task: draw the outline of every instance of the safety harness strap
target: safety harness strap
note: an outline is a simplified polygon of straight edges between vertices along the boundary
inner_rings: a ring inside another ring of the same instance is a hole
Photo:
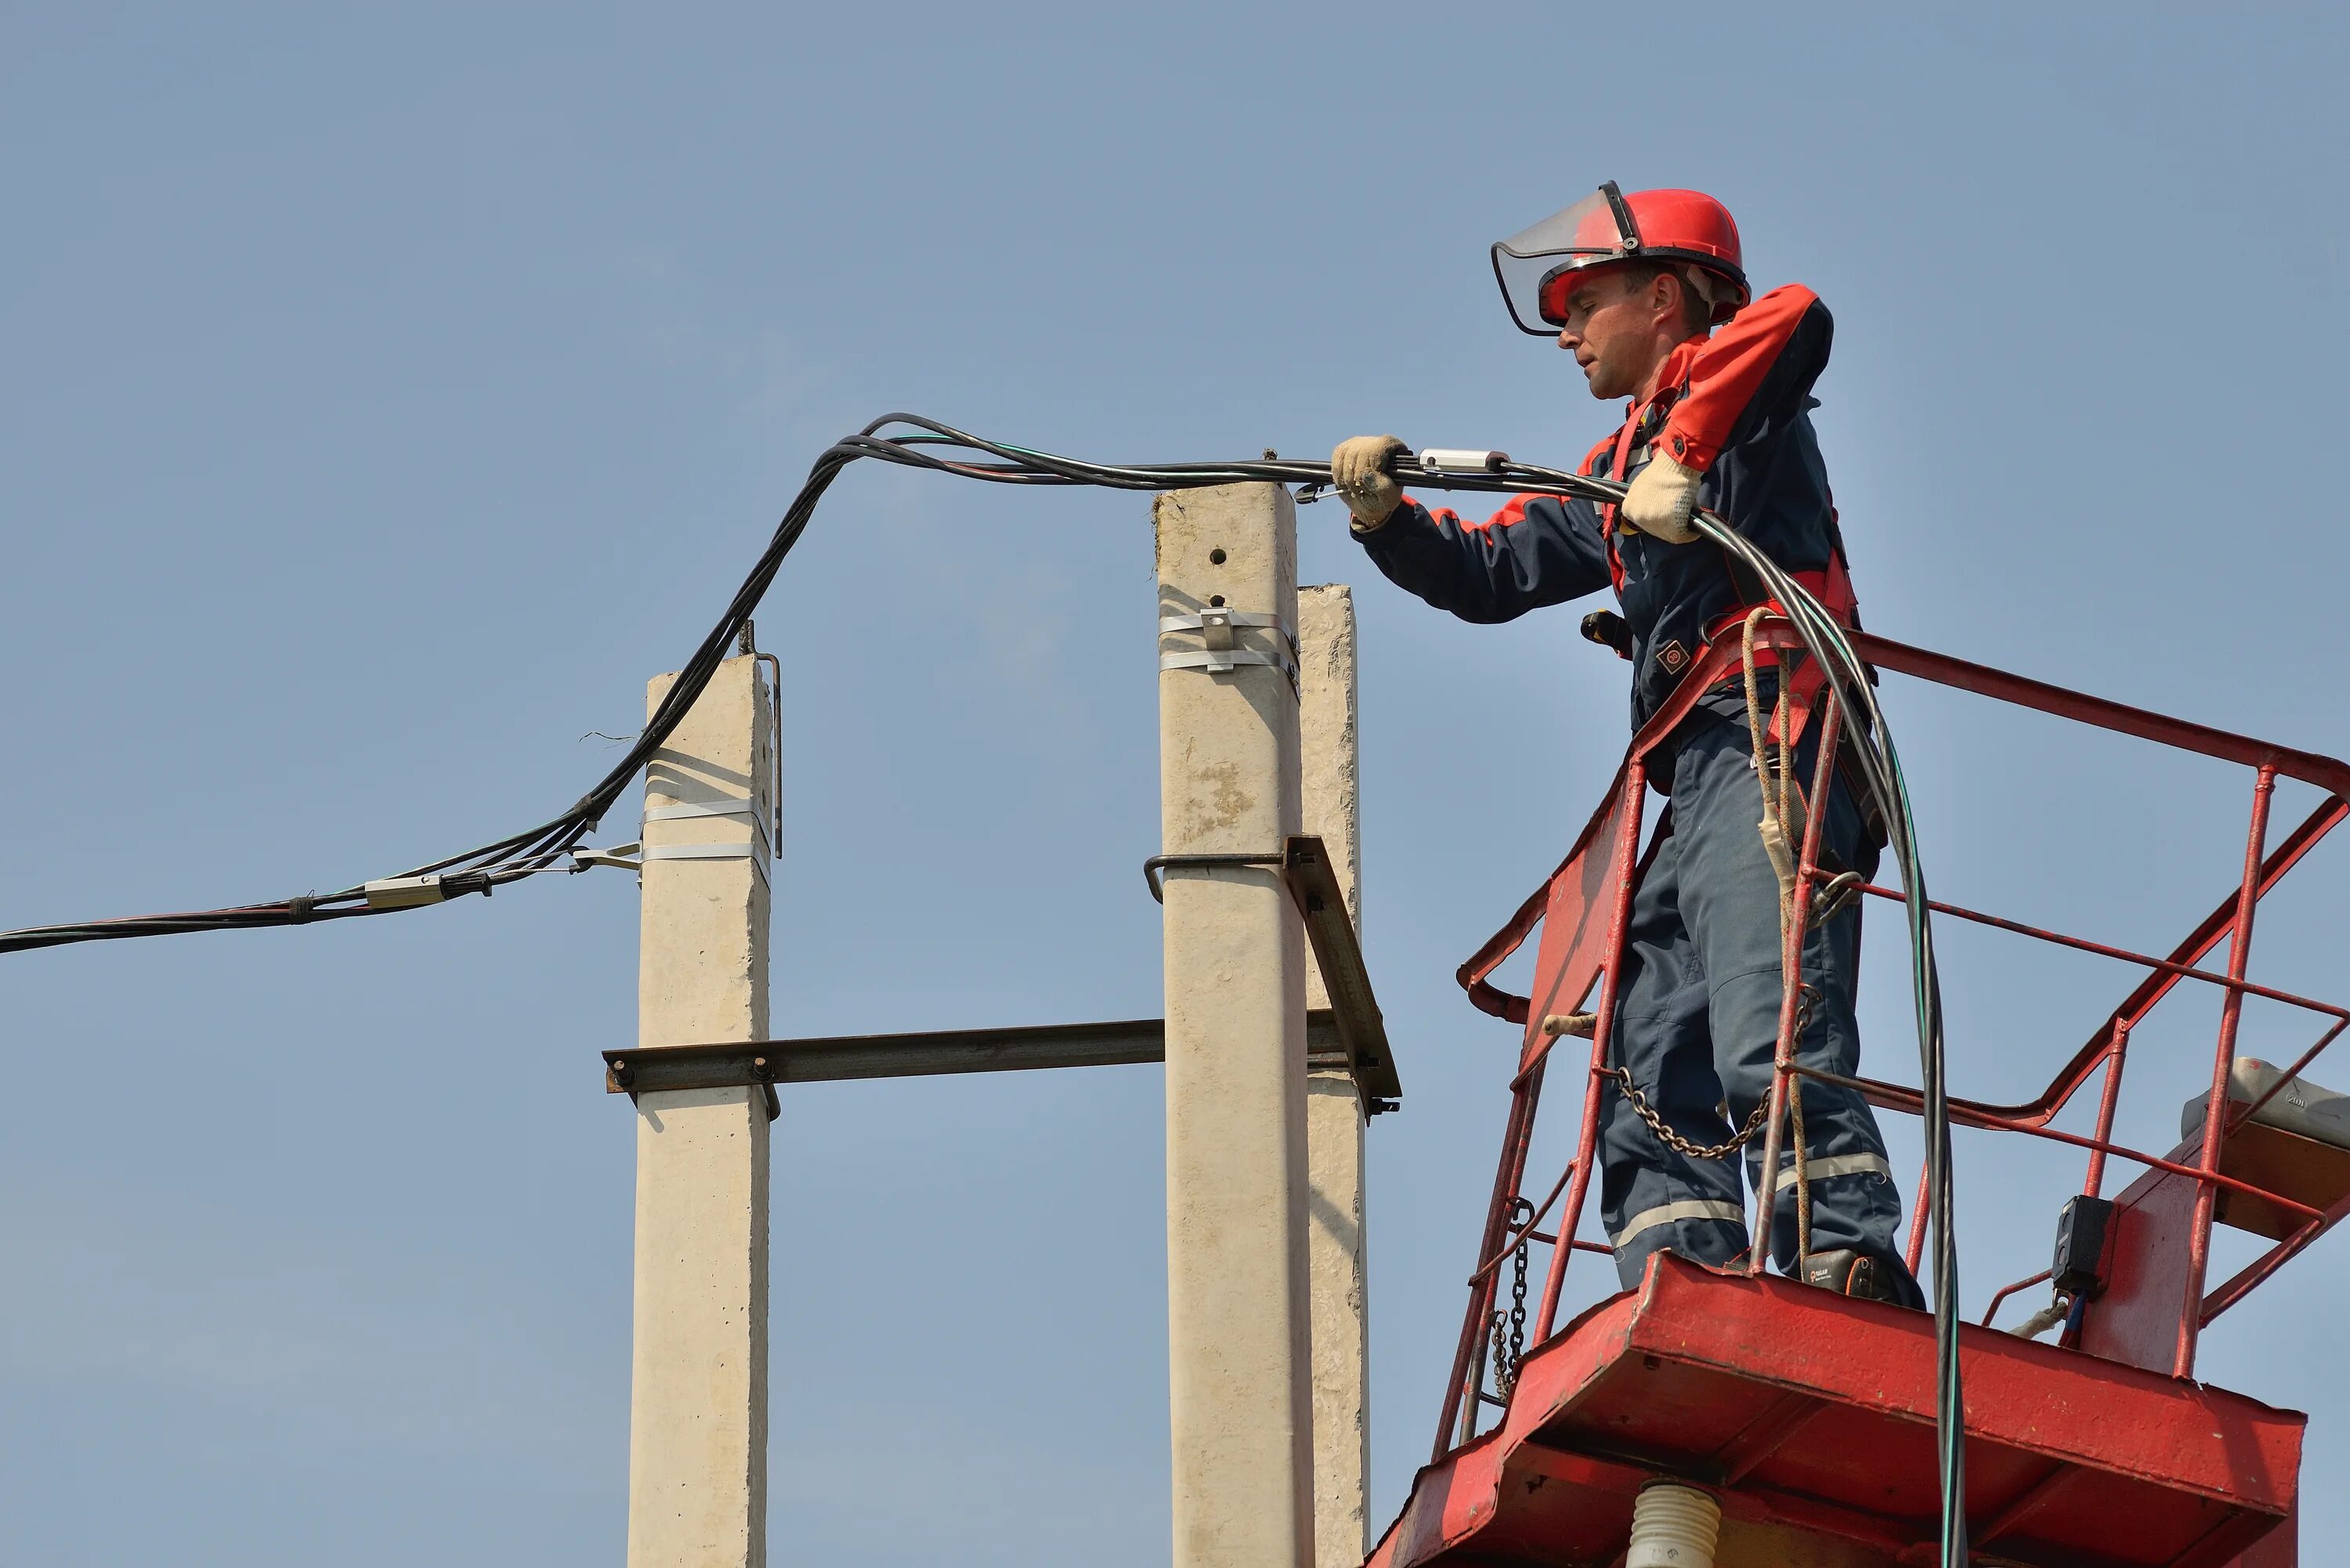
[[[1825,670],[1801,651],[1759,648],[1754,654],[1757,667],[1783,666],[1786,671],[1780,682],[1780,696],[1767,732],[1769,740],[1799,742],[1825,682]],[[1856,624],[1856,598],[1839,547],[1825,568],[1795,571],[1789,575],[1828,610],[1838,624],[1850,628]],[[1708,641],[1743,622],[1755,608],[1766,608],[1783,618],[1788,613],[1744,562],[1725,550],[1724,561],[1742,603],[1716,618],[1705,631]]]
[[[1757,667],[1786,667],[1767,736],[1773,742],[1799,742],[1825,683],[1825,670],[1803,652],[1757,649],[1755,658]],[[1659,427],[1688,389],[1687,379],[1631,410],[1613,439],[1599,442],[1585,459],[1582,472],[1596,473],[1605,457],[1608,478],[1625,480],[1634,451]],[[1858,627],[1857,608],[1837,514],[1831,506],[1828,523],[1831,554],[1825,568],[1796,570],[1790,575],[1844,627]],[[1787,613],[1742,559],[1725,549],[1722,560],[1741,602],[1720,616],[1704,630],[1706,641],[1740,624],[1757,607],[1766,607],[1783,618]],[[1598,508],[1611,581],[1620,602],[1627,581],[1618,546],[1618,507],[1611,502]],[[1868,832],[1882,846],[1884,832],[1871,803]],[[1845,749],[1839,746],[1838,771],[1848,772]],[[1866,791],[1854,788],[1855,799],[1868,801]],[[1586,636],[1594,630],[1586,618]]]

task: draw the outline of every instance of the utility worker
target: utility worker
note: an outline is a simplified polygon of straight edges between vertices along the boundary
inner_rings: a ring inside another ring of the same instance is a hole
[[[1835,512],[1808,410],[1829,352],[1833,322],[1815,295],[1792,285],[1751,300],[1735,223],[1721,202],[1691,190],[1619,192],[1614,184],[1492,248],[1496,275],[1515,324],[1574,354],[1596,399],[1628,399],[1623,424],[1591,450],[1579,472],[1630,481],[1621,507],[1524,493],[1476,524],[1406,497],[1382,466],[1405,445],[1391,436],[1355,437],[1336,448],[1332,472],[1363,547],[1385,576],[1434,606],[1476,623],[1500,622],[1614,587],[1623,611],[1607,637],[1631,663],[1634,728],[1665,704],[1709,638],[1739,636],[1752,609],[1771,602],[1749,573],[1690,526],[1694,506],[1718,514],[1849,623],[1854,607]],[[1749,1181],[1762,1181],[1759,1116],[1770,1091],[1782,991],[1779,875],[1757,827],[1764,800],[1742,679],[1709,691],[1650,759],[1648,777],[1671,800],[1631,906],[1601,1116],[1602,1212],[1625,1287],[1637,1285],[1648,1255],[1667,1250],[1711,1265],[1743,1264],[1750,1243],[1736,1168],[1728,1157],[1742,1133]],[[1771,1245],[1779,1271],[1848,1294],[1923,1305],[1895,1240],[1900,1208],[1874,1115],[1856,1092],[1798,1079],[1806,1149],[1784,1151]],[[1850,1076],[1860,1051],[1854,1006],[1861,915],[1853,906],[1809,928],[1803,951],[1805,1009],[1796,1047],[1801,1064]],[[1823,865],[1872,875],[1883,835],[1841,775],[1825,805]],[[1810,1251],[1799,1259],[1794,1161],[1803,1158],[1810,1193]],[[1800,735],[1795,780],[1812,779],[1818,724]],[[1778,669],[1758,670],[1763,712],[1775,706]]]

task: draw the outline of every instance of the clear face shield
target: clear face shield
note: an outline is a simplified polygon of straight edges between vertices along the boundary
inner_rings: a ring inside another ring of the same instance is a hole
[[[1641,241],[1630,209],[1613,181],[1596,192],[1491,247],[1494,272],[1513,321],[1524,333],[1542,337],[1555,336],[1564,322],[1562,282],[1571,274],[1604,263],[1629,259],[1638,254]]]

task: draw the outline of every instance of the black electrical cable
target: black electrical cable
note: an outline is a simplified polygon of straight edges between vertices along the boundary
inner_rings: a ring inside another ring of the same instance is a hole
[[[820,457],[723,616],[683,667],[662,703],[631,747],[585,795],[561,815],[516,834],[408,869],[400,877],[438,876],[445,896],[484,892],[545,869],[590,836],[702,692],[835,479],[853,461],[870,459],[994,483],[1148,490],[1183,489],[1258,480],[1324,490],[1332,483],[1327,464],[1284,460],[1146,465],[1101,465],[991,441],[918,416],[892,413],[830,447]],[[252,929],[395,912],[369,904],[363,883],[323,894],[209,910],[47,925],[0,931],[0,953],[81,942],[217,930]],[[1398,476],[1426,487],[1503,492],[1528,487],[1497,473],[1428,472],[1408,459],[1398,463]],[[1603,500],[1609,493],[1603,484],[1564,474],[1557,493]],[[895,424],[922,432],[890,438],[877,433]],[[941,454],[954,450],[985,461],[960,461]]]
[[[720,619],[695,650],[628,753],[572,807],[536,826],[403,872],[403,877],[438,876],[445,896],[481,892],[547,870],[590,836],[701,696],[833,483],[849,464],[863,458],[997,483],[1160,491],[1253,482],[1297,485],[1307,501],[1333,486],[1328,464],[1274,458],[1224,462],[1107,466],[993,441],[919,416],[897,412],[876,421],[823,452]],[[1772,592],[1848,712],[1865,715],[1866,722],[1850,727],[1858,772],[1886,822],[1908,904],[1929,1166],[1927,1201],[1933,1229],[1938,1410],[1942,1498],[1941,1558],[1947,1568],[1963,1568],[1967,1556],[1963,1496],[1963,1410],[1957,1351],[1958,1304],[1949,1123],[1939,990],[1917,837],[1897,754],[1868,671],[1832,616],[1794,578],[1720,519],[1700,512],[1694,521],[1701,535],[1741,559]],[[369,903],[364,884],[329,893],[231,908],[26,928],[0,933],[0,953],[87,941],[293,925],[393,912]],[[1561,495],[1606,505],[1620,499],[1624,485],[1592,476],[1504,462],[1485,472],[1423,469],[1407,453],[1389,464],[1396,478],[1422,488]],[[882,436],[894,424],[921,433]]]

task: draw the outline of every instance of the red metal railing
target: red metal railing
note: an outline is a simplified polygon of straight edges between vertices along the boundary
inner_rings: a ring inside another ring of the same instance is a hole
[[[2033,1100],[2012,1106],[1950,1098],[1953,1124],[2019,1133],[2086,1149],[2084,1193],[2098,1196],[2112,1156],[2194,1183],[2170,1372],[2191,1373],[2199,1331],[2350,1212],[2350,1196],[2324,1210],[2224,1174],[2219,1168],[2227,1138],[2350,1025],[2350,1010],[2248,981],[2245,971],[2259,900],[2350,812],[2350,764],[2122,704],[1856,631],[1850,640],[1873,666],[2194,753],[2240,763],[2255,771],[2243,873],[2236,888],[2167,956],[2157,957],[1935,901],[1935,913],[2146,968],[2149,972]],[[1436,1440],[1438,1457],[1475,1432],[1480,1405],[1504,1402],[1483,1390],[1483,1350],[1501,1262],[1524,1242],[1552,1248],[1533,1340],[1552,1335],[1569,1255],[1608,1249],[1575,1240],[1596,1163],[1597,1119],[1643,821],[1648,759],[1704,692],[1741,669],[1740,647],[1727,639],[1707,650],[1669,704],[1639,731],[1607,796],[1554,875],[1460,971],[1459,979],[1476,1007],[1525,1026],[1496,1176]],[[2224,995],[2201,1137],[2168,1158],[2116,1144],[2112,1127],[2131,1033],[2183,981],[2217,985]],[[1513,1228],[1544,1082],[1557,1039],[1544,1020],[1578,1007],[1597,987],[1577,1149],[1546,1198]],[[1919,1114],[1920,1091],[1875,1078],[1842,1076],[1799,1065],[1794,1058],[1800,953],[1817,880],[1821,812],[1811,813],[1783,954],[1783,994],[1762,1169],[1777,1171],[1788,1093],[1799,1076],[1845,1085],[1881,1108]],[[2243,999],[2249,995],[2319,1013],[2330,1022],[2321,1035],[2250,1106],[2230,1099],[2229,1087]],[[2215,1207],[2223,1190],[2281,1206],[2299,1220],[2262,1255],[2215,1291],[2204,1293]],[[2266,848],[2271,800],[2279,776],[2315,784],[2326,797],[2272,849]],[[1529,997],[1500,992],[1489,978],[1540,926],[1542,934]],[[2063,1132],[2049,1125],[2100,1068],[2104,1069],[2095,1135]],[[1832,690],[1820,710],[1823,731],[1809,799],[1824,799],[1842,716]],[[1769,1237],[1778,1183],[1769,1179],[1757,1196],[1753,1235]],[[1772,621],[1758,635],[1758,647],[1800,649],[1792,627]],[[1907,1251],[1914,1271],[1924,1241],[1924,1204],[1917,1204]],[[2199,967],[2224,940],[2230,949],[2225,973]],[[1565,1206],[1550,1231],[1537,1230],[1565,1192]],[[1866,885],[1860,893],[1899,901],[1900,891]],[[1761,1272],[1769,1247],[1756,1244],[1749,1268]],[[2003,1289],[1998,1303],[2038,1278]]]

